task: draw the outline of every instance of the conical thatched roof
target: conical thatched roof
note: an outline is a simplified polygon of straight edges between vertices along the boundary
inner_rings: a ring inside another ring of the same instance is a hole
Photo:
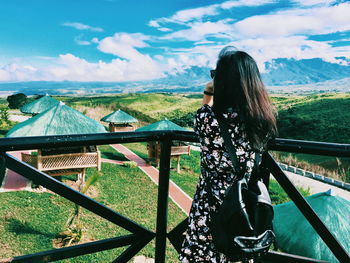
[[[338,262],[332,253],[298,209],[292,201],[284,204],[276,205],[274,208],[275,213],[274,224],[273,224],[278,247],[288,253],[319,259],[332,262]],[[350,252],[350,220],[350,202],[338,196],[331,195],[328,191],[328,193],[319,193],[305,198],[321,219],[348,252]]]
[[[132,123],[138,122],[138,120],[121,110],[120,109],[116,111],[103,117],[101,120],[101,121],[113,123],[119,124]]]
[[[60,102],[53,98],[48,95],[45,95],[39,99],[35,100],[32,102],[25,105],[20,108],[21,112],[26,113],[34,114],[38,114],[43,112],[59,104],[59,103]]]
[[[104,126],[98,122],[84,115],[78,111],[65,105],[61,101],[58,105],[27,120],[18,124],[11,129],[6,135],[6,137],[38,136],[51,135],[81,134],[92,133],[102,133],[106,132]]]
[[[149,125],[139,128],[135,131],[147,131],[164,130],[174,130],[183,131],[187,131],[186,129],[166,119],[165,119]]]

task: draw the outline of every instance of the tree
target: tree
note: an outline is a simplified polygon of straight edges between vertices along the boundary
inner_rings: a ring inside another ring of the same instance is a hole
[[[17,109],[21,107],[27,103],[27,96],[25,94],[21,93],[16,93],[18,94],[14,94],[7,97],[7,102],[8,100],[9,106],[7,106],[11,109]]]
[[[73,243],[78,243],[83,238],[83,234],[84,228],[81,222],[80,223],[81,211],[81,206],[80,206],[76,204],[75,205],[74,213],[69,217],[67,222],[66,224],[66,228],[63,232],[59,233],[59,236],[61,240],[61,244],[64,246],[68,246],[72,244]],[[89,178],[85,184],[83,181],[80,181],[79,190],[82,194],[86,194],[89,188],[102,176],[102,172],[97,172],[92,175]]]

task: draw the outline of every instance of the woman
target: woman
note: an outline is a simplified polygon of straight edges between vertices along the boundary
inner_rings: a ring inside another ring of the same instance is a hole
[[[202,262],[219,263],[227,263],[231,260],[215,249],[210,231],[210,214],[218,209],[223,200],[225,191],[237,177],[233,170],[230,158],[224,147],[216,116],[221,113],[229,125],[229,129],[239,162],[245,168],[247,173],[251,172],[254,164],[255,152],[260,152],[264,150],[267,142],[276,132],[276,121],[275,114],[254,59],[245,52],[239,51],[232,47],[226,47],[220,52],[215,71],[210,72],[215,74],[213,81],[207,84],[204,91],[203,106],[196,112],[194,130],[199,136],[201,147],[201,174],[192,205],[189,217],[189,222],[179,259],[186,263],[198,263]]]

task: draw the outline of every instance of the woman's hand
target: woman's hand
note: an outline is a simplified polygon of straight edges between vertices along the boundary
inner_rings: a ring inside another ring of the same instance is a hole
[[[207,82],[205,89],[204,88],[205,91],[210,93],[214,93],[214,88],[213,81],[212,81],[208,83]]]
[[[206,84],[204,91],[205,93],[203,97],[202,104],[205,105],[203,104],[208,104],[210,106],[214,105],[213,104],[213,95],[209,95],[214,93],[214,87],[213,82],[210,82]]]

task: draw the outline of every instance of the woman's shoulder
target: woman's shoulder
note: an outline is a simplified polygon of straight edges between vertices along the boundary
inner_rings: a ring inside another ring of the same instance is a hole
[[[212,107],[207,104],[203,104],[197,111],[197,113],[212,113]]]

